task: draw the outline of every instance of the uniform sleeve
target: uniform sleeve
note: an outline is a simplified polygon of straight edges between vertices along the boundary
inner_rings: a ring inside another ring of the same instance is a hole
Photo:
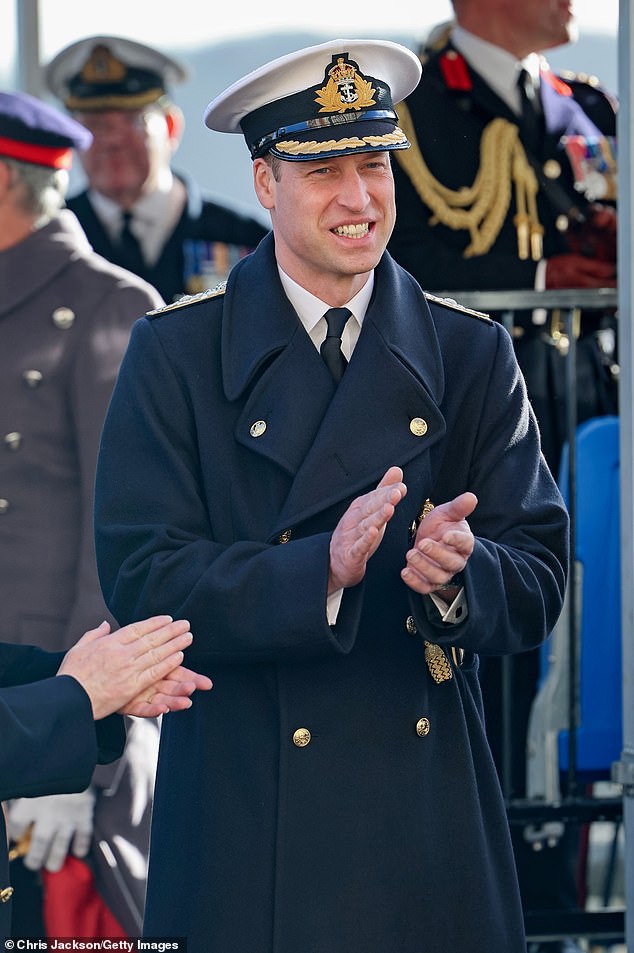
[[[0,653],[0,799],[80,791],[88,786],[97,759],[110,760],[119,756],[123,748],[124,732],[122,719],[116,716],[94,724],[89,698],[79,682],[68,676],[54,676],[63,655],[29,647],[1,645]]]
[[[553,628],[561,610],[568,569],[568,516],[561,496],[540,451],[538,428],[526,394],[525,385],[514,356],[510,336],[501,326],[493,325],[497,345],[482,406],[466,408],[453,438],[471,462],[466,477],[461,473],[459,485],[451,471],[440,473],[437,484],[443,487],[443,500],[466,490],[474,492],[479,502],[468,522],[476,538],[474,551],[468,562],[463,577],[469,612],[464,622],[455,628],[439,621],[434,627],[434,641],[449,643],[484,655],[526,651],[539,645]],[[413,614],[423,627],[428,617],[421,599],[412,599]]]

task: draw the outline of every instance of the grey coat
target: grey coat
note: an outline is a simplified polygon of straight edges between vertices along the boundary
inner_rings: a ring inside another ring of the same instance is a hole
[[[71,211],[66,211],[16,245],[0,253],[0,525],[0,641],[34,645],[52,651],[66,650],[83,632],[109,617],[101,593],[95,567],[92,516],[95,463],[102,422],[133,322],[141,314],[163,302],[155,288],[95,254]],[[95,776],[103,794],[98,798],[95,821],[107,841],[117,832],[146,855],[149,817],[140,825],[131,825],[130,794],[125,781],[131,767],[126,755],[105,777]],[[119,911],[114,901],[115,913],[125,920],[127,904]],[[137,887],[142,899],[144,883]]]

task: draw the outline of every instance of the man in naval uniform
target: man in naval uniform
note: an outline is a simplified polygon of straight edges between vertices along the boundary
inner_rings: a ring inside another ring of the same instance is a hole
[[[96,456],[103,418],[134,319],[164,301],[151,285],[93,253],[73,213],[62,208],[73,148],[87,148],[91,134],[70,117],[24,93],[0,93],[0,430],[3,451],[0,455],[0,640],[9,643],[29,643],[51,651],[64,651],[98,619],[108,618],[98,582],[94,554],[92,514]],[[10,828],[16,835],[33,823],[53,841],[59,829],[91,833],[94,821],[101,833],[91,841],[116,917],[133,934],[138,933],[145,885],[142,858],[147,858],[154,758],[158,742],[157,722],[132,722],[125,757],[113,768],[99,769],[89,790],[66,798],[14,800],[9,808]],[[41,934],[39,879],[17,859],[13,866],[16,891],[14,922],[23,935]],[[60,882],[56,863],[32,851],[26,859],[27,868],[47,867],[47,891]],[[115,832],[128,851],[117,856],[118,868],[109,866],[97,845],[111,842]],[[35,901],[27,903],[23,880],[33,886]],[[136,861],[130,868],[126,860],[134,851]],[[133,791],[138,791],[133,817]],[[132,914],[127,899],[134,898]]]
[[[156,49],[121,37],[91,36],[62,49],[46,67],[45,79],[50,90],[62,100],[69,111],[94,134],[92,145],[81,155],[88,188],[67,201],[79,219],[94,249],[109,260],[142,276],[158,289],[166,302],[214,286],[226,277],[230,266],[255,247],[267,230],[259,221],[224,204],[204,198],[193,181],[171,171],[171,162],[183,132],[183,114],[168,97],[169,88],[187,77],[181,64]]]
[[[266,64],[219,95],[208,107],[205,123],[214,130],[243,134],[252,154],[255,193],[272,218],[273,233],[232,269],[225,289],[159,310],[136,324],[105,423],[97,473],[95,510],[98,563],[106,600],[122,620],[158,605],[190,617],[197,639],[191,658],[205,671],[214,667],[214,699],[201,696],[183,718],[164,717],[154,809],[145,934],[187,937],[189,953],[364,953],[387,950],[402,953],[526,953],[522,914],[504,805],[484,728],[477,672],[479,654],[518,652],[543,640],[561,609],[567,562],[567,515],[540,451],[537,430],[507,332],[485,316],[430,299],[385,250],[395,216],[391,153],[409,146],[392,103],[413,90],[421,75],[418,57],[398,44],[375,40],[333,40]],[[126,486],[118,480],[116,462],[126,452]]]

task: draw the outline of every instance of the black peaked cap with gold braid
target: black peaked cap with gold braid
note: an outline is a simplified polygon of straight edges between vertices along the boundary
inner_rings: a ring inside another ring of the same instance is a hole
[[[122,37],[99,35],[79,40],[62,49],[45,68],[44,75],[48,88],[61,99],[69,110],[129,110],[138,109],[157,101],[167,94],[171,85],[185,80],[188,74],[181,64],[156,49]]]
[[[293,53],[270,62],[233,84],[210,103],[205,114],[206,125],[215,131],[243,133],[253,159],[269,153],[279,158],[293,161],[308,160],[365,152],[404,149],[410,144],[398,124],[398,118],[394,105],[417,86],[421,73],[421,63],[413,52],[391,41],[338,39]]]

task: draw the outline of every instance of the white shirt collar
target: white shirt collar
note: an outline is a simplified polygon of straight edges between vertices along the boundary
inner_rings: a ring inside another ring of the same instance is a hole
[[[278,266],[279,275],[285,292],[305,329],[318,350],[325,337],[327,328],[323,315],[331,306],[309,292],[292,279]],[[374,280],[374,271],[372,271],[362,289],[349,300],[345,305],[352,313],[354,320],[348,320],[342,336],[342,351],[349,361],[360,333],[362,324],[373,292]]]
[[[150,264],[155,264],[167,239],[177,224],[187,200],[187,195],[183,183],[172,174],[170,170],[164,170],[157,188],[143,195],[130,209],[133,217],[130,228],[141,244],[146,261]],[[98,192],[89,189],[89,197],[97,216],[113,241],[117,241],[122,227],[122,219],[123,211],[117,203]]]
[[[517,81],[519,71],[523,68],[529,72],[537,90],[539,89],[540,57],[538,53],[532,53],[522,60],[518,60],[509,52],[469,32],[457,24],[451,32],[451,42],[494,91],[518,115],[521,110]]]

